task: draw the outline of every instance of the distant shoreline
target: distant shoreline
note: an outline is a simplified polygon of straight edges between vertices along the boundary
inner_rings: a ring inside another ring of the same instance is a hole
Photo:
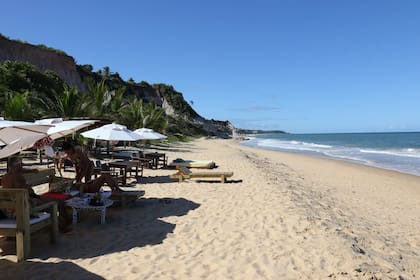
[[[293,154],[313,156],[314,157],[336,160],[342,162],[348,162],[364,166],[369,166],[415,176],[420,177],[420,148],[416,141],[418,133],[385,133],[391,137],[383,138],[380,134],[360,133],[358,134],[314,134],[296,135],[290,134],[283,136],[268,135],[264,136],[251,135],[241,140],[241,145],[260,149]]]
[[[242,129],[236,129],[235,132],[240,135],[247,135],[264,134],[287,134],[287,132],[280,130],[260,130]]]

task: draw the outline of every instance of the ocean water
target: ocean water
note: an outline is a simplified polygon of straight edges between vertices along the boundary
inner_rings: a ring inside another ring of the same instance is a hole
[[[323,156],[361,164],[383,168],[420,176],[420,132],[412,132],[408,133],[351,133],[329,134],[264,134],[248,136],[249,140],[241,142],[244,145],[265,149]]]

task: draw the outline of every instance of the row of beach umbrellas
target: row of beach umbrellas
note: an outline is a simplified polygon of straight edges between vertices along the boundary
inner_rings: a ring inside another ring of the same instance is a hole
[[[20,121],[7,121],[0,117],[0,146],[4,146],[0,151],[0,158],[4,158],[34,146],[40,141],[49,137],[52,140],[74,133],[79,130],[95,123],[97,120],[64,120],[60,118],[38,120],[33,123]],[[145,128],[141,128],[134,131],[129,130],[126,126],[114,123],[111,123],[82,133],[82,136],[93,139],[111,141],[127,141],[150,140],[155,140],[168,138],[164,135],[156,132],[151,129]]]
[[[106,125],[81,133],[82,136],[89,138],[98,140],[115,141],[127,141],[150,140],[155,140],[168,138],[164,135],[147,128],[141,128],[133,131],[129,130],[126,126],[114,123]]]

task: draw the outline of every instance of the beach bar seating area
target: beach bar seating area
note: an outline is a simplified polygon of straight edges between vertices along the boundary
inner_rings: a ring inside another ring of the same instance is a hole
[[[150,153],[144,153],[144,157],[148,162],[149,168],[156,169],[160,167],[162,168],[167,166],[167,161],[168,159],[165,153],[152,152]]]
[[[117,205],[125,207],[128,203],[136,201],[146,193],[142,190],[122,191],[113,192],[109,191],[100,194],[109,194],[105,197],[101,197],[97,205],[91,205],[95,193],[84,193],[82,185],[76,187],[74,183],[74,178],[67,178],[60,176],[56,176],[56,172],[55,168],[41,168],[39,169],[29,168],[32,172],[26,172],[22,174],[25,180],[27,186],[33,188],[42,199],[37,201],[35,206],[35,201],[32,202],[27,189],[23,188],[17,188],[9,189],[0,187],[0,209],[1,213],[0,222],[0,236],[12,237],[16,239],[16,254],[18,262],[23,261],[30,256],[31,233],[32,234],[44,228],[49,228],[51,243],[57,241],[60,212],[60,206],[65,209],[72,210],[73,214],[73,223],[77,223],[82,211],[85,212],[96,210],[100,215],[102,224],[105,223],[106,209],[112,205]],[[137,161],[120,161],[119,163],[107,164],[113,169],[120,168],[117,170],[111,170],[116,174],[114,178],[120,177],[122,173],[124,178],[122,182],[121,186],[125,186],[127,178],[133,171],[133,175],[136,179],[142,175],[142,165]],[[45,202],[40,203],[40,201],[49,201]]]

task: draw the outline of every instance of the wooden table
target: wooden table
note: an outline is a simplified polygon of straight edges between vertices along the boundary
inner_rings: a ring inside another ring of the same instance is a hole
[[[158,153],[156,152],[154,153],[147,153],[143,155],[147,158],[153,159],[152,160],[152,168],[153,168],[157,169],[158,167],[159,162],[162,161],[163,163],[163,167],[165,164],[165,162],[166,154],[162,153]],[[162,160],[161,159],[162,157]]]
[[[118,168],[120,171],[120,175],[122,175],[122,181],[123,185],[126,185],[127,179],[127,173],[132,171],[132,168],[135,168],[135,176],[136,180],[138,179],[139,175],[139,166],[142,173],[143,167],[139,161],[128,160],[126,161],[117,161],[111,162],[108,164],[110,168]]]

